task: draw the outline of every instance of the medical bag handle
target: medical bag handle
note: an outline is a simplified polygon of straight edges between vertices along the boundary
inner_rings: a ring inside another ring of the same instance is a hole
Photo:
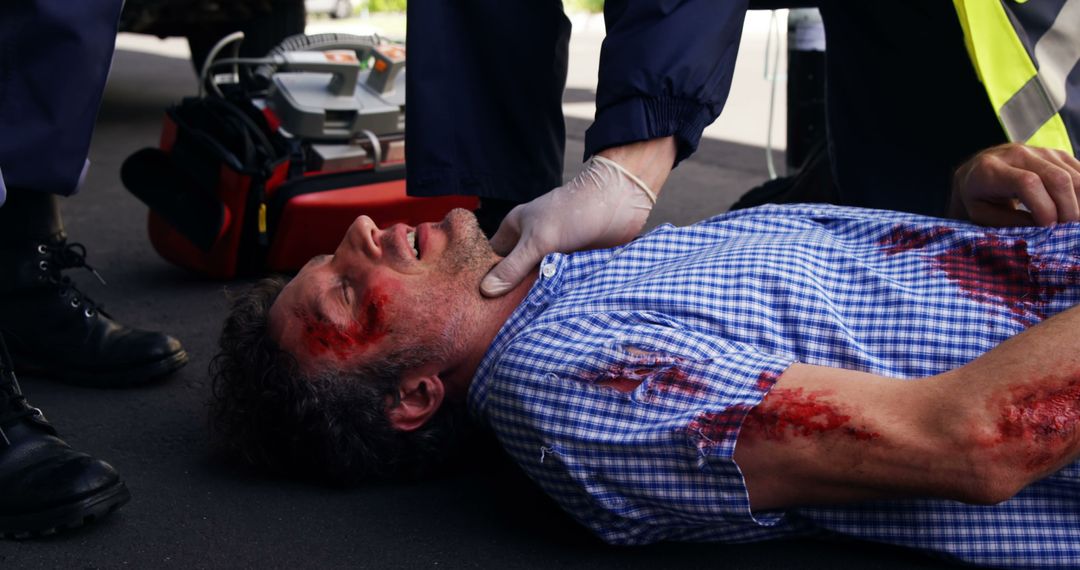
[[[382,38],[376,34],[365,36],[337,33],[325,33],[312,35],[299,34],[288,37],[267,53],[268,57],[291,51],[323,51],[345,49],[350,49],[356,52],[359,60],[364,61],[370,56],[376,47],[382,43]],[[271,64],[265,64],[256,67],[252,75],[256,90],[264,90],[270,85],[271,79],[277,68]]]

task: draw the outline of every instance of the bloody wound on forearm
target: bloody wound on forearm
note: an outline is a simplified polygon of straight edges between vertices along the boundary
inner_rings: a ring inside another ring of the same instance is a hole
[[[998,417],[996,438],[985,442],[983,446],[998,446],[1021,443],[1026,449],[1024,466],[1031,471],[1041,471],[1057,464],[1068,451],[1078,445],[1077,437],[1080,424],[1080,378],[1072,378],[1064,382],[1059,378],[1049,377],[1033,383],[1010,386],[1007,393],[990,404],[990,411]]]
[[[840,407],[822,398],[833,395],[829,390],[806,391],[801,388],[774,388],[762,402],[748,413],[743,426],[744,437],[762,437],[769,440],[780,441],[793,437],[808,437],[835,433],[861,441],[880,439],[880,434],[854,422],[851,415],[842,412]]]
[[[880,433],[871,430],[857,422],[839,406],[823,399],[834,395],[830,390],[805,391],[801,388],[773,388],[766,398],[754,408],[744,404],[731,406],[724,412],[699,414],[687,426],[686,431],[697,439],[699,448],[712,447],[738,433],[741,441],[767,440],[780,442],[798,438],[838,436],[861,442],[869,442],[881,439]]]

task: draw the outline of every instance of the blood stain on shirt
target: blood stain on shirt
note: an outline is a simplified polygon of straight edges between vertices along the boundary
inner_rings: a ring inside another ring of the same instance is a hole
[[[644,360],[626,365],[613,365],[599,376],[593,383],[598,386],[612,388],[625,393],[634,391],[644,382],[646,386],[642,400],[649,402],[657,402],[667,395],[676,394],[693,397],[704,393],[708,387],[706,383],[690,377],[682,367],[683,360],[675,357],[674,361],[664,361],[657,359],[651,362]]]
[[[934,255],[931,259],[933,266],[944,273],[967,297],[981,303],[1005,307],[1020,324],[1030,325],[1044,319],[1046,306],[1056,294],[1065,289],[1064,282],[1073,283],[1080,282],[1080,265],[1043,262],[1030,254],[1026,241],[988,234],[965,241]],[[948,228],[933,228],[929,230],[916,230],[899,226],[879,242],[887,256],[923,247],[935,240],[954,232]],[[1049,283],[1055,274],[1057,283]]]
[[[953,249],[935,256],[935,265],[969,297],[983,303],[1002,304],[1020,320],[1029,324],[1045,318],[1041,308],[1052,296],[1064,288],[1060,286],[1044,285],[1037,280],[1037,273],[1033,273],[1032,259],[1023,240],[1004,240],[995,236],[987,236],[976,241],[962,244]]]
[[[649,376],[644,399],[648,401],[658,401],[668,395],[675,394],[693,397],[698,396],[706,392],[708,388],[707,384],[700,380],[692,378],[676,363],[656,370]]]
[[[779,378],[779,374],[769,371],[763,371],[759,376],[755,384],[756,387],[759,391],[766,392],[770,390]]]
[[[387,334],[388,329],[385,325],[384,311],[386,302],[390,299],[388,295],[379,291],[371,290],[366,293],[359,303],[360,310],[356,317],[347,325],[343,327],[326,319],[321,319],[303,310],[298,310],[297,315],[304,323],[304,335],[307,351],[313,355],[320,356],[328,353],[341,360],[379,340]]]
[[[990,445],[997,445],[1012,441],[1018,441],[1030,444],[1026,467],[1036,472],[1049,467],[1059,459],[1064,448],[1074,443],[1075,435],[1080,426],[1080,379],[1072,379],[1063,386],[1060,381],[1051,378],[1040,382],[1013,386],[1008,389],[1008,394],[993,405],[1000,417],[997,425],[999,437]]]
[[[954,233],[951,228],[941,227],[935,227],[927,229],[914,229],[901,224],[891,230],[890,234],[879,241],[879,245],[884,246],[886,255],[891,255],[917,249],[921,249],[931,242]]]
[[[736,437],[753,406],[747,404],[735,404],[720,412],[704,412],[697,415],[686,427],[686,432],[696,443],[697,448],[703,452],[707,452],[710,448]]]
[[[748,437],[762,437],[769,440],[782,441],[790,437],[807,437],[831,433],[838,433],[862,441],[875,440],[881,437],[879,433],[871,431],[862,426],[853,425],[851,415],[841,412],[836,405],[821,398],[832,394],[826,390],[807,392],[800,388],[777,388],[772,390],[766,398],[747,415],[744,430]]]
[[[595,384],[602,387],[612,388],[618,391],[626,393],[632,392],[643,382],[643,378],[621,377],[615,377],[605,378],[596,382]]]

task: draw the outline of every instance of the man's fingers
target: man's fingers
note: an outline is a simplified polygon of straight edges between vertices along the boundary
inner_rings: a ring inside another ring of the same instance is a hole
[[[1019,202],[1031,213],[1025,223],[1046,226],[1061,222],[1080,221],[1080,162],[1066,152],[1014,143],[1008,143],[981,152],[959,168],[954,177],[954,201],[951,207],[959,215],[967,214],[969,218],[977,223],[992,225],[1017,222],[1021,218],[1014,214]]]
[[[1080,160],[1073,156],[1060,150],[1053,155],[1061,162],[1062,166],[1069,170],[1072,174],[1080,175]]]
[[[520,209],[523,205],[518,205],[510,211],[501,223],[496,232],[489,241],[490,244],[495,253],[501,256],[506,256],[511,250],[515,248],[519,241],[521,236],[519,219],[521,215]]]
[[[980,225],[995,227],[1018,227],[1031,226],[1035,224],[1031,214],[1026,211],[1014,208],[1007,204],[1002,204],[986,202],[979,202],[968,206],[970,218],[979,220]]]
[[[1062,151],[1055,151],[1050,152],[1049,160],[1064,170],[1070,179],[1072,187],[1072,193],[1080,205],[1080,161],[1071,155]],[[1077,216],[1063,221],[1076,221],[1080,220],[1080,211],[1078,211]]]
[[[491,269],[481,282],[480,287],[481,293],[487,297],[498,297],[504,295],[521,283],[529,272],[536,266],[543,254],[538,252],[526,240],[517,244],[508,256]]]
[[[1022,159],[1015,165],[1035,173],[1040,178],[1041,190],[1034,184],[1029,185],[1037,191],[1044,191],[1054,203],[1055,213],[1053,221],[1058,222],[1074,221],[1080,218],[1080,209],[1073,183],[1073,178],[1052,149],[1034,149],[1024,154]],[[1041,225],[1048,225],[1037,218]]]
[[[1027,168],[1020,168],[1008,165],[1003,165],[1000,174],[1007,187],[1012,189],[1013,194],[1030,210],[1032,218],[1037,225],[1044,226],[1052,225],[1058,221],[1058,209],[1054,198],[1052,198],[1040,175]]]

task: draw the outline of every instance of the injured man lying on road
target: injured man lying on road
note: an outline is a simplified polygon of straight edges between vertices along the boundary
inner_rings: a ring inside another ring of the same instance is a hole
[[[213,367],[215,432],[228,449],[266,467],[295,465],[343,480],[417,475],[448,455],[464,418],[490,429],[524,471],[578,521],[612,544],[638,544],[664,540],[741,542],[829,533],[912,547],[995,567],[1080,567],[1080,307],[1080,224],[991,230],[971,224],[900,213],[829,206],[793,205],[745,209],[685,227],[661,226],[619,248],[546,256],[532,278],[504,297],[489,300],[479,294],[478,283],[497,259],[468,211],[452,211],[441,223],[378,229],[366,216],[355,221],[334,254],[313,258],[290,283],[266,280],[235,301]]]

